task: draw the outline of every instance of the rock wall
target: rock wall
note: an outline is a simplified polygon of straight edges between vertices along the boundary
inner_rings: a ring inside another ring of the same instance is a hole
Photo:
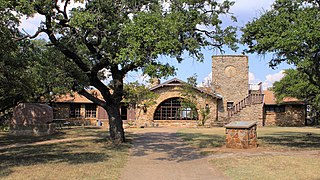
[[[264,125],[269,126],[282,126],[286,127],[295,126],[305,126],[306,114],[305,106],[301,105],[286,105],[285,110],[285,112],[265,112],[264,117]]]
[[[256,148],[257,146],[257,131],[256,133],[257,126],[255,125],[250,128],[246,129],[235,129],[237,128],[226,129],[226,147],[229,148],[241,149]]]
[[[262,126],[263,124],[263,105],[262,103],[260,104],[253,104],[244,108],[239,112],[231,117],[230,116],[230,121],[256,121],[258,126]]]

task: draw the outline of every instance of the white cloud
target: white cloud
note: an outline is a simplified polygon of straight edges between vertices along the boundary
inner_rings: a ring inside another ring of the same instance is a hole
[[[251,72],[249,72],[249,84],[254,84],[255,82],[255,75]]]
[[[25,16],[23,16],[20,20],[21,22],[19,26],[19,30],[23,31],[31,35],[34,35],[38,29],[38,28],[40,25],[41,21],[44,21],[44,17],[40,15],[35,15],[34,17],[30,17],[28,18]]]
[[[124,82],[128,82],[126,83],[138,81],[138,83],[148,85],[147,82],[148,80],[149,82],[150,77],[147,75],[143,75],[143,73],[138,71],[139,72],[129,72],[124,79]]]
[[[262,84],[264,89],[266,89],[270,87],[272,87],[273,83],[280,80],[284,77],[285,73],[284,75],[284,70],[282,70],[277,73],[273,74],[269,74],[266,76],[266,80],[262,83],[264,84]]]
[[[212,72],[211,72],[201,81],[203,82],[198,85],[200,87],[210,87],[212,82]]]
[[[42,15],[37,14],[32,17],[26,18],[28,17],[24,16],[19,20],[21,21],[19,26],[19,30],[23,30],[26,34],[27,33],[31,35],[34,35],[37,31],[40,26],[40,23],[45,20],[44,16]],[[84,7],[85,5],[86,4],[78,3],[71,2],[67,7],[67,11],[69,11],[73,8],[78,7]],[[42,32],[41,36],[38,37],[42,38],[46,38],[46,37]],[[62,4],[61,6],[62,8],[64,4]]]

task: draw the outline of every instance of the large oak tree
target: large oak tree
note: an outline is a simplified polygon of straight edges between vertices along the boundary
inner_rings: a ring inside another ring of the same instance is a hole
[[[174,74],[175,68],[169,64],[162,63],[159,57],[164,56],[175,58],[180,62],[183,60],[182,56],[186,54],[202,62],[203,56],[200,51],[205,47],[222,49],[223,44],[236,50],[236,28],[232,27],[221,28],[220,15],[227,14],[232,3],[228,1],[219,2],[214,0],[130,0],[91,0],[81,1],[85,6],[74,8],[68,13],[69,0],[44,0],[40,1],[30,0],[16,0],[14,6],[16,12],[31,16],[37,14],[43,16],[45,20],[41,24],[36,34],[27,36],[32,39],[41,33],[47,34],[50,44],[66,56],[80,70],[74,73],[74,89],[96,104],[107,110],[109,118],[110,136],[114,143],[121,143],[125,141],[123,126],[119,110],[121,101],[123,97],[124,78],[128,72],[140,70],[152,77],[162,77]],[[111,73],[112,83],[108,85],[103,84],[101,73],[102,69],[108,69]],[[89,86],[93,86],[102,93],[103,101],[84,90]]]
[[[307,100],[320,110],[320,99],[319,95],[320,85],[320,35],[319,31],[320,27],[320,0],[277,0],[272,6],[270,10],[266,11],[258,18],[253,19],[253,20],[244,26],[243,30],[242,43],[248,45],[248,47],[245,51],[249,53],[254,53],[263,54],[272,53],[273,57],[270,61],[270,66],[275,67],[282,62],[293,64],[296,68],[296,70],[286,70],[287,76],[278,83],[275,84],[275,90],[280,99],[285,95],[289,95]]]

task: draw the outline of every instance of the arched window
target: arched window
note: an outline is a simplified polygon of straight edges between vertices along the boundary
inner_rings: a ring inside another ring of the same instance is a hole
[[[180,98],[171,98],[162,102],[157,108],[154,114],[154,120],[196,120],[198,119],[198,115],[195,109],[190,107],[183,107],[182,104],[182,99]]]

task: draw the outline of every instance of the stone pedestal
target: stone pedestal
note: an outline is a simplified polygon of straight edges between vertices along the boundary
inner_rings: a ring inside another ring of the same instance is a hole
[[[10,129],[10,134],[15,135],[30,135],[39,136],[52,134],[56,132],[56,128],[55,123],[51,123],[53,120],[53,112],[51,107],[45,104],[31,103],[21,103],[15,107],[11,124]]]
[[[252,148],[256,148],[257,146],[257,131],[256,133],[257,126],[256,122],[250,121],[237,121],[229,123],[225,126],[226,128],[226,147],[228,148],[245,149]]]

